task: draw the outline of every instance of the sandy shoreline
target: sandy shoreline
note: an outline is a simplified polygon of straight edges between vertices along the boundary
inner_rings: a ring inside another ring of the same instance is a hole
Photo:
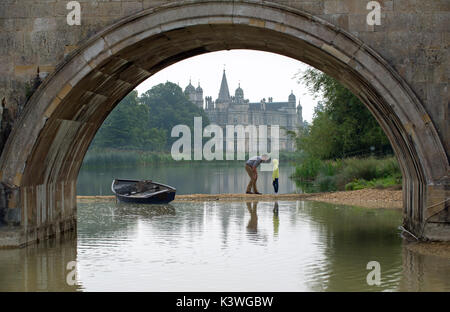
[[[316,196],[309,197],[308,200],[320,201],[325,202],[348,205],[359,206],[370,208],[381,208],[402,209],[403,205],[402,192],[401,190],[377,189],[361,189],[363,190],[350,191],[346,191],[326,193],[314,194]]]
[[[273,201],[278,200],[283,201],[300,200],[304,200],[316,194],[277,194],[279,195],[269,194],[256,195],[254,194],[189,194],[187,195],[176,195],[174,202],[195,202],[202,201],[200,202],[209,201]],[[77,196],[77,200],[81,201],[88,200],[97,200],[102,201],[109,200],[113,201],[116,198],[113,196]]]
[[[362,189],[364,190],[325,193],[301,194],[264,194],[260,195],[248,194],[200,194],[176,195],[174,202],[196,201],[277,201],[309,200],[341,204],[359,206],[370,208],[385,208],[402,209],[402,190],[396,190]],[[101,201],[115,200],[115,196],[77,196],[77,200],[82,201],[90,201],[94,200]]]

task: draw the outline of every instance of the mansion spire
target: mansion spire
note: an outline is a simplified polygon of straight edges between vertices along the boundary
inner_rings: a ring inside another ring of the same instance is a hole
[[[219,92],[219,96],[217,100],[219,102],[226,102],[230,101],[230,96],[227,81],[225,70],[224,68],[223,75],[220,90]]]

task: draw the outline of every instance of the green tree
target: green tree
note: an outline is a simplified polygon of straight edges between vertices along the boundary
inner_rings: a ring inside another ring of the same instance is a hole
[[[137,91],[132,91],[116,107],[107,118],[98,132],[93,142],[93,146],[99,148],[111,148],[131,150],[148,150],[159,151],[163,150],[166,143],[166,131],[155,128],[150,128],[148,123],[149,115],[149,107],[140,103]]]
[[[300,138],[297,138],[297,146],[309,155],[313,157],[322,159],[341,158],[368,154],[373,146],[378,153],[386,154],[393,153],[390,144],[386,136],[377,122],[370,112],[359,99],[337,81],[325,74],[315,69],[309,69],[300,74],[299,81],[304,81],[310,92],[314,94],[322,94],[324,100],[316,107],[312,124],[299,134]]]
[[[166,148],[169,150],[173,142],[178,139],[170,137],[171,132],[173,127],[180,124],[189,126],[189,127],[193,136],[194,117],[202,117],[203,127],[209,124],[209,120],[204,111],[188,100],[180,87],[172,82],[165,82],[167,83],[157,85],[141,95],[140,102],[148,107],[150,112],[148,122],[149,126],[165,131],[167,135],[167,143]]]
[[[137,91],[133,91],[124,98],[109,115],[98,132],[91,146],[98,149],[112,148],[126,150],[156,151],[158,152],[170,150],[172,143],[178,138],[170,138],[171,131],[174,126],[179,124],[188,125],[193,132],[194,117],[202,117],[203,122],[203,126],[209,125],[209,121],[204,111],[188,100],[179,86],[170,82],[166,82],[155,86],[143,94],[139,98]]]
[[[93,144],[98,147],[121,148],[131,148],[139,146],[139,138],[137,135],[139,128],[146,121],[141,119],[148,114],[146,107],[138,104],[138,95],[136,91],[133,91],[122,100],[107,118],[98,132],[96,136]]]

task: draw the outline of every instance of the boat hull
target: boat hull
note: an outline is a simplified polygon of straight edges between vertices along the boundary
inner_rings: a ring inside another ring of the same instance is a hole
[[[155,182],[149,181],[128,180],[120,179],[114,179],[111,188],[112,191],[115,195],[118,201],[125,203],[146,204],[167,204],[175,199],[176,189],[170,186]],[[140,188],[142,189],[138,190],[138,184],[142,184]]]
[[[174,200],[175,198],[175,193],[177,192],[166,192],[143,198],[133,198],[117,194],[116,193],[116,197],[120,202],[127,203],[148,204],[166,204]]]

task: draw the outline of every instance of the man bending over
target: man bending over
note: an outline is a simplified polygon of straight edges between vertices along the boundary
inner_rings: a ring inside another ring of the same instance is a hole
[[[248,194],[260,194],[257,189],[257,184],[256,186],[258,176],[257,172],[257,168],[260,164],[261,162],[268,163],[270,159],[268,155],[265,154],[261,156],[255,156],[251,158],[246,162],[245,167],[246,170],[250,178],[250,181],[247,187],[246,193]],[[251,191],[253,188],[253,193]]]

